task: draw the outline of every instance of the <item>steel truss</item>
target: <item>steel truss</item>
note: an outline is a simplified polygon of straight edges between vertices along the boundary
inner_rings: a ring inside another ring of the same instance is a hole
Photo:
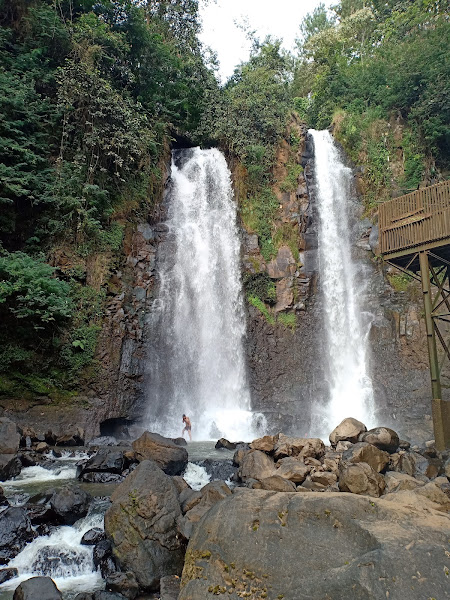
[[[410,255],[411,259],[404,268],[386,258],[384,261],[421,282],[423,298],[431,379],[432,393],[432,413],[436,447],[439,451],[450,447],[450,401],[442,399],[442,391],[440,377],[441,370],[446,358],[450,361],[450,337],[446,342],[441,326],[450,322],[450,262],[428,250],[422,250]],[[443,359],[440,365],[437,349],[436,338],[438,339],[444,351]],[[409,270],[412,264],[417,265],[417,258],[421,269],[419,273]]]

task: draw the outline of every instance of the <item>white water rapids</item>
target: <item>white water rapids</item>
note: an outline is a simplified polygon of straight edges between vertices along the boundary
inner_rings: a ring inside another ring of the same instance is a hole
[[[246,327],[240,276],[240,246],[236,222],[236,207],[233,197],[230,174],[223,154],[216,149],[203,150],[197,148],[174,152],[170,183],[166,198],[168,208],[167,237],[159,244],[158,255],[159,293],[150,316],[152,335],[148,379],[148,411],[147,427],[169,437],[179,436],[183,427],[182,420],[183,412],[191,419],[193,440],[217,439],[222,436],[235,441],[257,438],[256,426],[264,422],[263,416],[252,414],[246,373],[243,341]]]
[[[351,201],[352,171],[342,163],[332,137],[328,131],[309,130],[314,142],[315,179],[317,187],[317,200],[319,216],[319,269],[327,340],[326,344],[328,364],[329,403],[323,414],[317,417],[323,432],[330,433],[345,417],[353,417],[365,423],[368,427],[372,426],[374,415],[373,389],[367,366],[367,339],[370,328],[370,315],[362,312],[360,300],[364,290],[364,277],[359,277],[355,263],[352,258],[349,219],[349,205]]]

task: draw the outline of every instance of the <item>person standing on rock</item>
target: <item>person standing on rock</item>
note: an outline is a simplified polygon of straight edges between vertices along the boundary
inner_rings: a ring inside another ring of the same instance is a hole
[[[185,425],[185,426],[182,431],[182,437],[184,437],[184,432],[186,431],[188,432],[190,441],[192,441],[191,430],[191,422],[189,418],[184,414],[183,413],[183,418],[182,420]]]

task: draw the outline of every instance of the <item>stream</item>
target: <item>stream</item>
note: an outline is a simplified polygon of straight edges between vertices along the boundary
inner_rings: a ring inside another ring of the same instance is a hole
[[[17,478],[1,483],[5,494],[11,506],[23,506],[33,496],[50,492],[72,483],[77,485],[93,496],[93,501],[86,517],[79,520],[72,526],[50,526],[48,535],[41,535],[26,545],[24,549],[6,565],[0,568],[18,568],[19,576],[0,585],[0,600],[12,600],[14,591],[20,582],[38,575],[43,575],[51,577],[63,595],[64,600],[73,600],[79,592],[92,592],[105,587],[99,570],[95,569],[93,562],[93,546],[80,545],[81,539],[86,532],[94,527],[103,529],[104,515],[110,503],[109,497],[118,484],[84,483],[76,480],[76,463],[89,456],[83,448],[72,452],[64,452],[59,459],[50,453],[45,468],[41,466],[25,467]],[[218,473],[233,456],[233,452],[224,449],[216,450],[213,441],[193,442],[188,445],[189,462],[183,476],[193,489],[200,489],[215,477],[211,477],[203,464],[206,460]]]

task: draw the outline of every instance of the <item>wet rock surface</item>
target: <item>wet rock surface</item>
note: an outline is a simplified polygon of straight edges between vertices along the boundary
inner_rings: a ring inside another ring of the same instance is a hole
[[[16,589],[14,593],[13,600],[62,600],[62,595],[56,586],[53,580],[49,577],[33,577],[21,583]]]
[[[79,519],[83,517],[87,514],[92,497],[78,486],[73,485],[71,486],[66,486],[57,491],[52,497],[50,501],[50,505],[53,510],[58,516],[61,522],[71,526]]]
[[[112,504],[105,516],[105,531],[113,543],[113,553],[122,569],[133,572],[141,588],[150,590],[157,589],[161,577],[168,575],[180,575],[182,570],[185,547],[184,539],[180,534],[179,522],[182,516],[176,486],[154,461],[144,460],[112,494]]]
[[[188,461],[188,454],[185,448],[181,447],[170,440],[158,434],[151,433],[146,431],[142,436],[133,442],[132,446],[138,461],[149,460],[153,460],[166,473],[170,475],[180,475],[184,470]]]
[[[29,542],[35,538],[37,534],[33,531],[31,523],[25,510],[19,507],[10,507],[0,513],[0,564],[7,564],[8,561],[19,553],[25,546]]]

